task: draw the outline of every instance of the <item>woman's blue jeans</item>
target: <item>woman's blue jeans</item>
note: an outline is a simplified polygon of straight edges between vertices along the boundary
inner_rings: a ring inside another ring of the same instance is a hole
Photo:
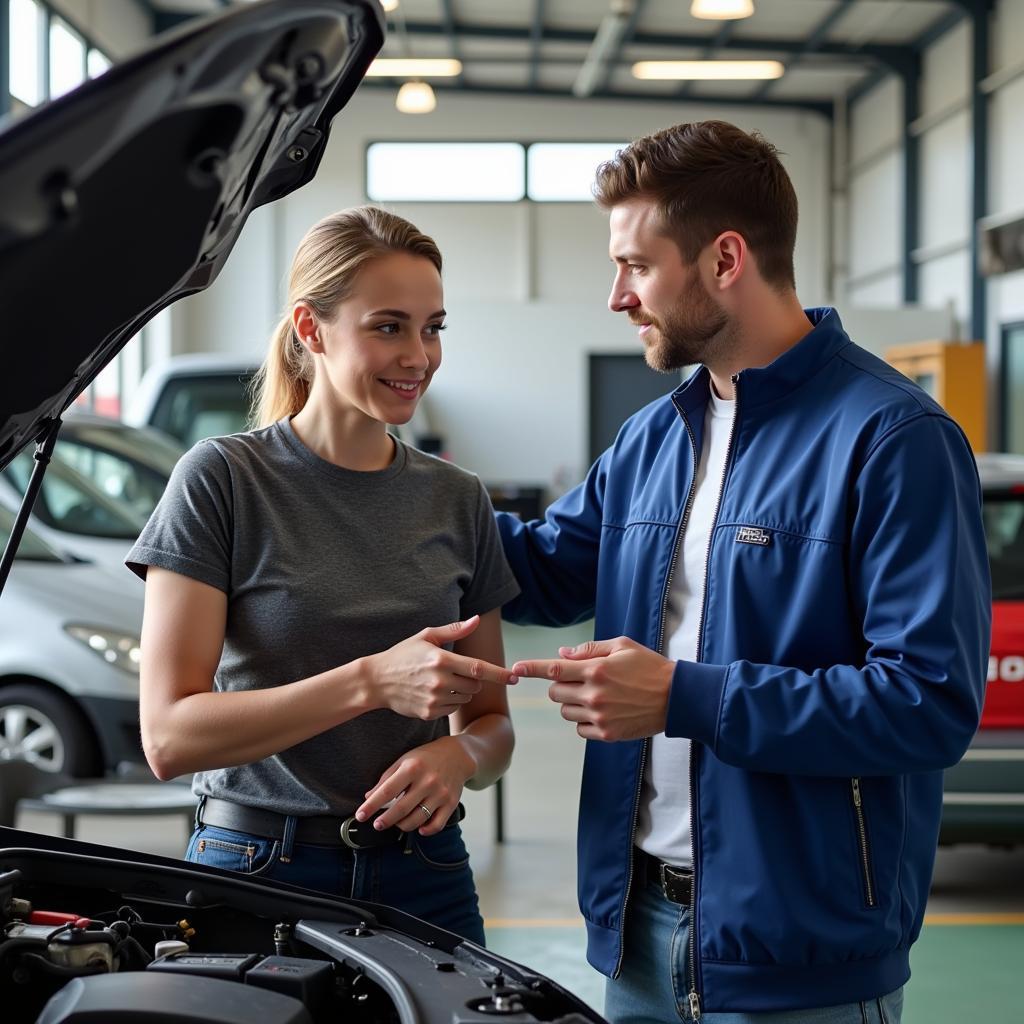
[[[607,981],[604,1014],[612,1024],[670,1024],[674,1021],[692,1021],[687,1002],[687,972],[689,932],[689,910],[667,900],[656,884],[637,887],[628,913],[622,971],[619,978]],[[701,1014],[700,1024],[900,1024],[904,994],[901,988],[878,999],[814,1009],[759,1013],[712,1012]]]
[[[199,825],[190,839],[185,856],[188,861],[236,871],[251,876],[269,878],[337,896],[389,905],[482,945],[485,938],[469,857],[460,829],[456,824],[431,837],[410,833],[408,841],[355,851],[346,846],[307,845],[289,842],[288,835],[294,833],[294,825],[286,829],[283,839],[272,839],[212,826]]]

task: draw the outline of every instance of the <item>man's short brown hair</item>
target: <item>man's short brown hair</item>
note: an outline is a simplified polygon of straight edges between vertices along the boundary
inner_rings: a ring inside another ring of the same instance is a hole
[[[598,168],[594,192],[597,203],[605,210],[636,197],[655,201],[664,233],[676,242],[685,260],[693,262],[702,249],[724,231],[733,230],[744,236],[764,281],[780,289],[795,288],[793,260],[798,214],[796,194],[774,146],[757,133],[748,134],[729,122],[713,120],[680,124],[635,141]]]

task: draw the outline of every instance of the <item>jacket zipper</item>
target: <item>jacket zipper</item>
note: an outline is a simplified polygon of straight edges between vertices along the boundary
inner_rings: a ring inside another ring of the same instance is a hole
[[[680,543],[692,507],[699,456],[694,435],[685,414],[680,411],[693,450],[693,476],[682,515],[676,531],[673,549],[662,597],[659,629],[656,650],[661,654],[663,649],[667,603],[677,562]],[[638,826],[638,810],[650,740],[645,738],[641,754],[634,796],[627,876],[627,883],[620,909],[620,920],[624,931],[625,915],[632,886],[635,838]],[[618,959],[612,976],[616,978],[620,975],[624,951],[624,939],[620,937]]]
[[[871,876],[870,861],[870,851],[867,833],[862,791],[859,778],[855,777],[851,779],[852,795],[858,830],[862,871],[865,887],[865,893],[867,905],[872,908],[876,906],[876,899]]]
[[[689,955],[689,969],[691,986],[688,996],[690,1011],[693,1021],[700,1021],[702,1012],[697,976],[698,923],[697,896],[698,888],[696,847],[694,826],[698,795],[697,790],[697,744],[690,742],[690,803],[689,807],[692,877]],[[703,631],[706,610],[711,548],[723,498],[731,459],[734,434],[739,407],[739,374],[735,374],[730,378],[734,388],[734,410],[727,443],[721,483],[711,524],[708,546],[705,559],[701,613],[697,631],[698,644],[695,661],[700,662],[703,656]]]

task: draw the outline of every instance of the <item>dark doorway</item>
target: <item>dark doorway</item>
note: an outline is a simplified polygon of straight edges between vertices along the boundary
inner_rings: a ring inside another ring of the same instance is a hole
[[[1001,333],[1000,443],[1001,450],[1024,455],[1024,323],[1003,325]]]
[[[680,373],[666,374],[651,370],[640,353],[620,354],[589,354],[589,452],[591,464],[611,444],[625,419],[653,400],[667,395],[677,387],[681,379]]]

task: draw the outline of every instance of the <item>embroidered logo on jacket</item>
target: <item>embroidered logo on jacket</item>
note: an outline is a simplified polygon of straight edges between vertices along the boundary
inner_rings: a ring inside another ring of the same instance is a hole
[[[736,538],[736,542],[764,546],[769,545],[771,538],[770,533],[764,529],[752,527],[740,527],[737,532]]]

